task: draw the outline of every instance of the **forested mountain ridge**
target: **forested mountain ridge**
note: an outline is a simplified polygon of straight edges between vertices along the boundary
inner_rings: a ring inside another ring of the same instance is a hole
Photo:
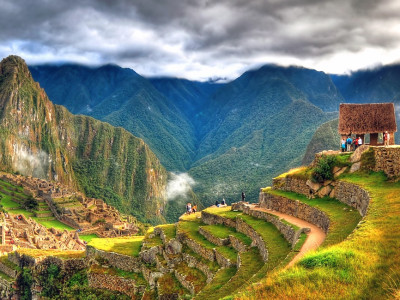
[[[3,170],[58,181],[83,191],[89,196],[101,198],[125,213],[131,213],[143,221],[159,222],[165,220],[161,214],[165,205],[165,189],[167,177],[167,172],[146,144],[122,128],[117,128],[89,117],[72,115],[66,108],[52,104],[44,91],[33,79],[24,61],[16,56],[11,56],[0,61],[0,165]]]

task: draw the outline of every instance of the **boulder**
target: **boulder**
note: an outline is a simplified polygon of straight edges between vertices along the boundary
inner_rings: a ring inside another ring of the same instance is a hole
[[[368,145],[361,145],[363,146],[358,147],[351,156],[350,159],[350,160],[352,163],[359,162],[361,159],[361,155],[370,148],[369,147]]]
[[[309,188],[315,192],[319,190],[321,186],[319,183],[315,183],[310,180],[308,180],[307,179],[306,184]]]
[[[319,190],[318,195],[320,197],[324,197],[329,195],[332,189],[328,184],[327,186],[325,186]]]
[[[171,239],[166,246],[165,250],[167,253],[168,254],[177,254],[182,252],[182,244],[176,239]]]
[[[361,168],[361,162],[356,162],[358,163],[355,163],[351,166],[350,173],[353,173],[357,171]]]
[[[334,178],[336,178],[342,174],[347,170],[347,167],[342,167],[344,168],[340,168],[337,172],[334,172]],[[334,169],[337,168],[336,166]]]

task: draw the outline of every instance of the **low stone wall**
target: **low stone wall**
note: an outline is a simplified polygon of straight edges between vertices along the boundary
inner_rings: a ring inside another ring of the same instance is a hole
[[[183,256],[183,260],[186,262],[189,267],[194,267],[200,270],[207,278],[207,283],[211,282],[211,281],[214,277],[215,274],[210,270],[208,266],[197,260],[197,259],[190,255],[186,253],[183,253],[182,256]]]
[[[375,163],[374,171],[378,172],[379,171],[383,171],[389,178],[393,178],[400,177],[400,146],[390,146],[388,147],[372,147],[374,151]]]
[[[18,298],[10,298],[14,295],[13,282],[10,282],[5,279],[1,277],[0,278],[0,299],[20,299]]]
[[[236,265],[237,262],[233,262],[224,256],[220,253],[219,253],[217,249],[214,249],[215,258],[219,266],[220,266],[224,268],[228,268]]]
[[[273,195],[269,193],[265,193],[264,197],[260,203],[260,207],[274,210],[297,217],[313,224],[320,228],[327,234],[329,228],[330,222],[329,217],[323,212],[316,208],[310,206],[297,200],[292,200],[284,197]]]
[[[139,292],[144,292],[146,286],[137,286],[135,281],[132,279],[123,278],[115,276],[105,275],[107,274],[88,273],[88,280],[89,286],[93,288],[97,288],[106,289],[123,293],[129,296],[133,299],[136,299],[135,294]]]
[[[305,195],[305,196],[310,197],[312,196],[313,192],[311,188],[305,183],[308,181],[290,176],[285,176],[287,177],[275,178],[273,179],[273,183],[272,188],[275,189],[286,191],[290,191]]]
[[[0,263],[0,272],[2,272],[9,276],[10,277],[15,279],[17,277],[18,273],[18,271],[9,267],[1,262]]]
[[[247,251],[248,249],[247,245],[246,245],[240,240],[234,236],[233,235],[229,235],[229,241],[231,245],[234,249],[240,253],[243,252]]]
[[[179,273],[175,270],[174,272],[175,276],[177,279],[181,284],[184,287],[193,295],[195,294],[195,288],[191,281],[187,281],[185,278],[187,277],[184,275]]]
[[[340,201],[346,204],[355,208],[360,212],[361,216],[365,216],[369,205],[370,197],[367,191],[356,185],[346,182],[340,181],[336,183],[335,192],[335,197]]]
[[[142,263],[140,258],[124,255],[112,252],[103,251],[95,248],[91,246],[87,246],[86,250],[86,254],[88,258],[94,259],[99,257],[107,261],[113,267],[127,271],[136,272],[140,272]]]
[[[204,236],[207,240],[216,245],[220,246],[224,246],[229,244],[230,242],[229,238],[224,238],[226,239],[220,238],[219,238],[215,236],[205,229],[201,227],[199,227],[199,233]]]
[[[236,221],[237,227],[236,225],[236,230],[248,236],[252,239],[252,246],[257,246],[259,250],[264,262],[268,261],[268,251],[266,247],[265,241],[263,239],[253,228],[240,218],[237,218]]]
[[[236,223],[235,220],[234,220],[217,215],[203,211],[202,210],[201,215],[202,222],[208,225],[210,225],[221,224],[226,226],[235,228],[236,227]]]
[[[154,288],[156,284],[156,280],[162,276],[163,276],[163,273],[161,272],[155,272],[145,267],[145,265],[142,265],[141,268],[141,272],[146,281],[148,282],[150,286]]]
[[[186,237],[185,242],[188,246],[190,248],[195,252],[200,255],[204,258],[211,261],[215,261],[215,255],[213,250],[205,248],[199,244],[195,241],[189,238],[187,238]]]

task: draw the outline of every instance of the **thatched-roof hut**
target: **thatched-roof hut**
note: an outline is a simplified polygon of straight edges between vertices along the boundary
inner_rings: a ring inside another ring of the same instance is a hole
[[[374,103],[372,104],[340,104],[339,115],[339,121],[338,132],[344,137],[351,135],[361,136],[362,138],[367,137],[366,142],[372,145],[379,145],[384,143],[382,139],[383,133],[387,131],[390,135],[390,139],[389,144],[394,144],[394,134],[397,130],[394,103]]]

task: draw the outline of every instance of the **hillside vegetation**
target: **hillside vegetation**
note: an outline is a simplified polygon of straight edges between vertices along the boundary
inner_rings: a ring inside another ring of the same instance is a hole
[[[144,221],[160,222],[164,220],[159,210],[165,206],[165,189],[167,174],[164,168],[143,140],[135,137],[124,129],[115,127],[86,116],[74,116],[64,107],[52,104],[38,83],[34,82],[24,61],[17,56],[11,56],[0,62],[0,166],[2,170],[51,180],[55,180],[83,191],[87,196],[101,198],[123,212],[132,214]]]

